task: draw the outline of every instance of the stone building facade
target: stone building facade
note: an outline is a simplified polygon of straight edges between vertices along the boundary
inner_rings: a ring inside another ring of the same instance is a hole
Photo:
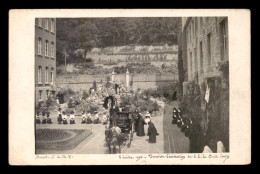
[[[184,60],[185,78],[185,82],[194,80],[199,84],[209,77],[213,77],[221,75],[217,69],[218,62],[223,62],[228,60],[228,22],[227,17],[191,17],[183,19],[183,23],[182,40],[183,38],[182,46],[183,44],[182,56]]]
[[[35,21],[35,101],[36,107],[39,103],[43,103],[50,96],[54,96],[54,90],[52,90],[54,85],[55,85],[56,73],[56,19],[52,18],[36,18]]]
[[[229,148],[229,95],[228,80],[224,78],[221,72],[218,68],[219,63],[223,64],[229,60],[228,23],[228,17],[187,17],[182,19],[182,30],[179,36],[179,49],[178,54],[179,63],[182,67],[178,69],[183,71],[179,72],[180,76],[179,80],[182,85],[183,98],[187,92],[189,83],[194,82],[200,87],[201,108],[201,122],[202,128],[208,139],[221,140],[224,144],[228,152]],[[210,89],[209,96],[209,101],[205,101],[206,86]]]

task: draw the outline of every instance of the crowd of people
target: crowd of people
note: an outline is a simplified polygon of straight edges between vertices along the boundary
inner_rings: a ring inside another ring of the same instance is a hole
[[[136,136],[140,136],[139,137],[145,136],[145,132],[149,138],[149,143],[156,143],[156,136],[158,136],[159,135],[156,128],[155,127],[154,123],[151,120],[151,116],[149,112],[147,111],[144,117],[142,115],[137,108],[136,110],[128,115],[125,121],[125,123],[131,127],[132,124],[133,126],[133,132],[136,132]],[[109,116],[105,119],[107,120],[109,125],[107,128],[116,127],[118,126],[117,121],[118,117],[117,112],[114,112],[117,110],[116,107],[112,107],[114,108],[110,111],[111,117]],[[121,110],[120,107],[119,110]]]
[[[191,118],[186,118],[182,116],[182,113],[180,109],[174,107],[173,110],[173,117],[172,124],[177,124],[177,125],[185,135],[187,137],[189,137],[190,141],[190,153],[212,153],[214,152],[221,153],[225,152],[225,148],[222,142],[218,140],[216,144],[213,140],[208,143],[206,143],[206,138],[203,134],[203,136],[200,135],[200,125],[197,123],[194,124]]]
[[[134,126],[133,131],[136,132],[136,136],[140,137],[145,136],[145,131],[148,137],[149,135],[149,143],[156,143],[156,136],[158,136],[159,135],[156,129],[154,124],[151,120],[151,116],[148,110],[144,117],[142,115],[137,108],[133,113],[129,113],[126,118],[125,123],[129,125],[129,126],[133,125]],[[104,123],[102,124],[106,126],[106,128],[118,127],[118,113],[123,111],[122,108],[118,108],[117,106],[112,106],[109,110],[109,112],[106,111],[103,113],[102,122],[99,118],[99,114],[96,110],[94,113],[94,119],[92,119],[91,113],[82,112],[81,119],[81,124],[95,124]],[[69,115],[68,115],[60,108],[58,110],[57,123],[60,124],[76,124],[75,117],[75,111],[71,111]],[[40,112],[38,111],[36,115],[36,124],[51,124],[53,123],[50,116],[50,112],[42,111],[42,120],[40,117]]]
[[[86,103],[84,106],[82,103],[82,108],[67,108],[65,105],[61,106],[58,99],[57,100],[58,107],[57,110],[57,124],[65,124],[63,125],[72,124],[98,124],[102,123],[105,127],[105,129],[110,129],[112,128],[121,129],[122,125],[117,124],[122,120],[121,113],[127,113],[124,118],[124,123],[128,129],[131,129],[133,124],[132,132],[136,132],[136,136],[142,137],[146,135],[149,136],[149,143],[156,143],[156,136],[159,135],[156,129],[154,124],[151,120],[151,116],[148,111],[144,116],[140,113],[138,108],[129,110],[119,102],[121,96],[125,97],[126,95],[130,95],[125,93],[126,89],[125,85],[123,83],[117,82],[106,88],[105,85],[101,85],[97,86],[97,89],[91,89],[89,96],[85,99]],[[36,118],[36,124],[53,124],[52,120],[50,116],[50,112],[43,111],[40,118],[40,111],[37,111]],[[92,111],[88,108],[90,105],[98,103],[99,107]],[[80,119],[75,119],[75,115],[77,112],[77,115],[81,115]],[[103,107],[100,106],[100,101],[104,100]],[[74,101],[72,97],[70,97],[70,101]]]
[[[50,112],[48,112],[42,111],[42,119],[40,119],[40,113],[41,112],[37,111],[36,116],[36,124],[52,124],[52,121],[50,116]]]
[[[147,112],[144,119],[143,118],[139,112],[138,117],[136,125],[137,125],[136,128],[137,134],[135,135],[140,136],[145,136],[145,132],[147,132],[147,136],[149,136],[149,138],[148,142],[151,143],[156,143],[156,136],[160,135],[159,134],[156,129],[154,124],[151,120],[151,116],[149,112],[147,110]],[[148,129],[146,126],[146,130],[144,130],[144,126],[147,125],[148,125]]]

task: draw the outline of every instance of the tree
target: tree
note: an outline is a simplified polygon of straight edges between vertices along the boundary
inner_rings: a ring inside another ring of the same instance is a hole
[[[110,46],[120,46],[128,44],[157,45],[155,44],[169,44],[169,45],[177,43],[177,35],[180,30],[181,26],[180,18],[160,18],[154,17],[156,18],[57,18],[57,33],[57,65],[64,64],[64,57],[62,56],[62,52],[65,48],[69,55],[66,62],[78,63],[86,58],[86,53],[94,47],[104,48]],[[74,53],[76,49],[81,49],[85,51],[82,57]]]

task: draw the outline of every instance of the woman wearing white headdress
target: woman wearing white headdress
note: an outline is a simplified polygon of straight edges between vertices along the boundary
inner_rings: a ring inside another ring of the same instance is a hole
[[[91,114],[89,112],[87,115],[87,119],[86,123],[88,124],[92,124]]]
[[[151,116],[149,112],[150,111],[147,111],[145,117],[146,124],[147,123],[151,121]]]
[[[217,153],[222,153],[226,152],[225,149],[225,148],[222,142],[220,141],[218,141],[217,144]]]
[[[46,124],[47,123],[47,119],[45,115],[46,114],[45,111],[42,111],[42,118],[43,116],[42,120],[42,124]]]
[[[71,111],[70,116],[70,124],[75,124],[75,118],[74,111]]]
[[[38,111],[37,110],[36,119],[36,124],[41,124],[40,116],[40,112]]]
[[[151,120],[151,116],[148,110],[145,115],[145,119],[144,120],[146,124],[144,126],[145,132],[147,135],[148,131],[148,126],[149,128],[148,124]]]
[[[99,122],[99,114],[96,110],[95,112],[95,118],[93,123],[96,124],[100,123]]]
[[[201,153],[213,153],[211,149],[207,146],[205,146],[203,152]]]
[[[63,124],[68,124],[67,120],[67,116],[65,112],[63,110],[62,114],[62,118]]]

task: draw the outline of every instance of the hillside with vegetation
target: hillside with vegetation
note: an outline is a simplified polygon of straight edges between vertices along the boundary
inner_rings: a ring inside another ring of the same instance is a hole
[[[64,49],[68,54],[67,63],[71,63],[78,64],[86,62],[90,62],[92,61],[85,58],[86,54],[94,48],[103,48],[116,46],[133,45],[157,45],[164,44],[173,45],[177,44],[177,35],[180,29],[180,18],[168,18],[166,17],[160,18],[154,17],[156,18],[57,18],[57,65],[64,64]],[[82,52],[77,52],[77,50],[83,50],[83,54]]]

